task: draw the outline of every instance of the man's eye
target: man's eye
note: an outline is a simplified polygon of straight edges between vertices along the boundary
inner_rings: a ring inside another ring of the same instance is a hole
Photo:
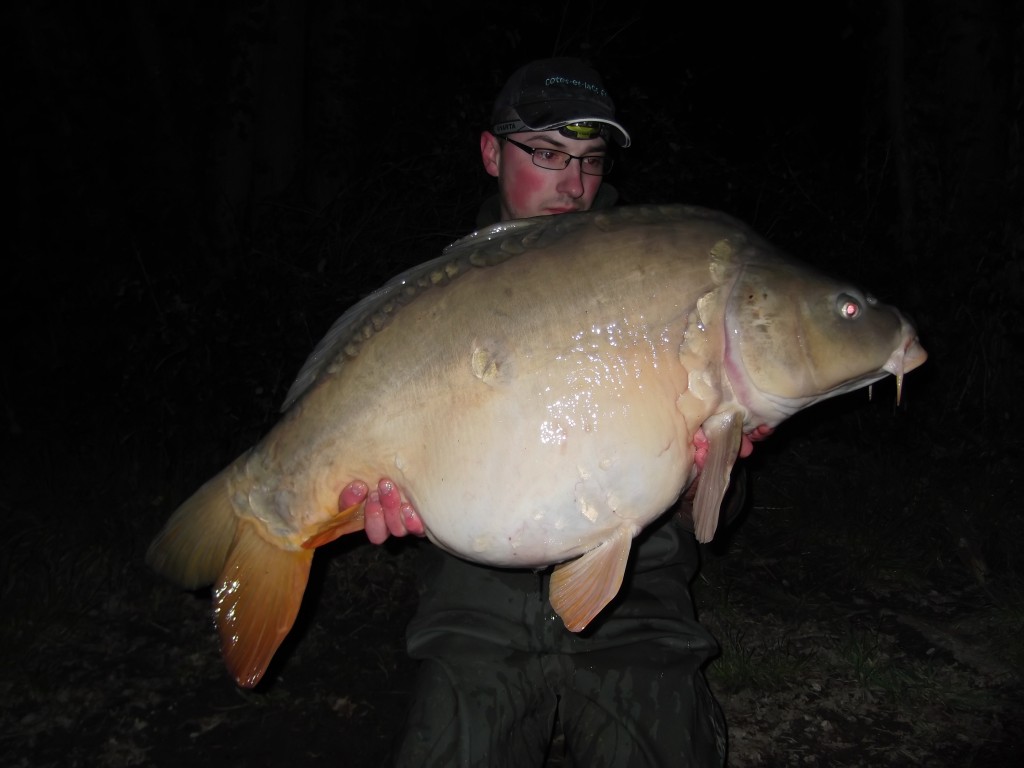
[[[558,157],[560,153],[556,151],[539,149],[535,149],[534,154],[535,156],[544,161],[551,161]]]
[[[601,156],[585,156],[582,160],[587,167],[593,169],[602,169],[605,164],[605,157]]]

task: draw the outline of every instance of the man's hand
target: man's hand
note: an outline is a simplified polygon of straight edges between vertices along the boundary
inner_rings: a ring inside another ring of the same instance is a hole
[[[339,500],[339,509],[345,509],[360,503],[365,499],[364,514],[364,528],[368,538],[373,544],[382,544],[390,535],[402,537],[407,535],[424,536],[425,532],[422,520],[412,505],[402,499],[400,491],[394,482],[387,478],[381,478],[375,491],[370,492],[366,483],[360,480],[351,482],[342,490]]]
[[[774,430],[770,426],[760,425],[750,432],[742,435],[740,448],[738,454],[739,458],[747,458],[753,451],[755,442],[763,440],[770,436]],[[706,460],[709,446],[709,441],[703,429],[699,428],[692,439],[695,448],[694,463],[698,470],[702,469]]]

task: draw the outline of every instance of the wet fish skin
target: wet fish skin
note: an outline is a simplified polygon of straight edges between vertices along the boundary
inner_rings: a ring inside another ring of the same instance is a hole
[[[458,556],[499,567],[555,566],[550,599],[570,630],[582,629],[618,591],[633,536],[665,511],[695,478],[693,437],[702,428],[710,447],[693,506],[698,539],[710,540],[743,432],[773,427],[803,408],[894,374],[899,378],[926,360],[915,330],[898,311],[779,252],[741,222],[718,212],[686,206],[639,206],[505,223],[455,242],[440,258],[402,274],[350,310],[335,324],[301,370],[286,400],[286,413],[264,439],[200,489],[177,510],[150,547],[147,559],[157,571],[188,588],[214,583],[214,606],[226,660],[239,685],[255,686],[294,619],[304,589],[313,548],[362,527],[361,509],[338,511],[339,491],[353,478],[393,477],[420,513],[431,541]]]

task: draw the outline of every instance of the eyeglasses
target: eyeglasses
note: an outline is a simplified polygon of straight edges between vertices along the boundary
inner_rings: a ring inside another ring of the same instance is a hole
[[[605,176],[611,171],[613,164],[612,158],[604,155],[597,155],[575,156],[563,151],[553,149],[532,147],[514,140],[506,136],[501,136],[503,140],[517,147],[531,156],[533,164],[538,167],[549,170],[563,170],[568,167],[572,160],[579,160],[582,173],[597,176]]]

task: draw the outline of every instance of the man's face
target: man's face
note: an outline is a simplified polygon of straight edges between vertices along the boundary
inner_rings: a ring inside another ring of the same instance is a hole
[[[582,173],[579,161],[573,159],[564,170],[551,170],[535,166],[529,153],[485,131],[481,137],[481,151],[485,170],[498,179],[502,220],[590,210],[602,182],[602,177]],[[509,138],[534,148],[560,150],[577,157],[594,154],[604,155],[608,149],[604,138],[580,140],[565,137],[557,131],[512,133]]]

